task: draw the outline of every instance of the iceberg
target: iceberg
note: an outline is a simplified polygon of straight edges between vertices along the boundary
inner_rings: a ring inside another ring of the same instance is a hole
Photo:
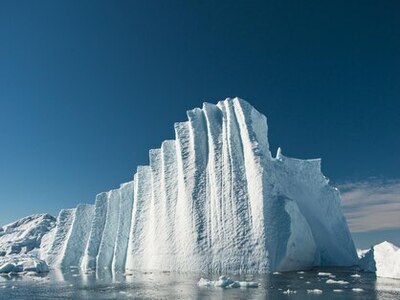
[[[360,266],[364,271],[371,272],[375,272],[377,277],[382,277],[400,279],[400,249],[392,243],[386,241],[381,243],[374,246],[367,250],[363,250],[359,251]]]
[[[134,270],[195,271],[221,273],[259,273],[304,270],[317,266],[350,266],[358,264],[358,257],[345,219],[341,211],[339,190],[329,185],[329,180],[321,173],[321,159],[305,160],[285,157],[280,147],[274,158],[269,148],[267,118],[244,100],[229,98],[216,104],[203,103],[202,108],[196,108],[187,112],[188,121],[175,123],[175,139],[164,141],[159,148],[149,151],[149,165],[138,166],[132,181],[123,184],[117,189],[98,194],[94,205],[80,205],[76,208],[63,210],[58,214],[56,227],[47,235],[41,257],[45,258],[51,268],[65,268],[76,265],[85,270],[108,269],[117,272],[130,272]]]

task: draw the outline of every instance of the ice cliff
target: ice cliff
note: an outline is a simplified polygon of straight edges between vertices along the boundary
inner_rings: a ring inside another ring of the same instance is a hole
[[[222,100],[216,105],[204,103],[202,108],[197,108],[187,112],[188,121],[175,123],[175,139],[164,141],[160,148],[149,150],[149,165],[138,167],[132,181],[122,185],[117,189],[97,195],[95,205],[80,205],[76,208],[62,210],[57,219],[57,226],[46,238],[47,247],[42,255],[53,269],[79,265],[84,270],[104,268],[124,272],[135,270],[236,272],[255,272],[259,273],[303,269],[315,266],[349,266],[358,264],[357,254],[345,219],[341,211],[339,191],[331,186],[321,172],[321,163],[320,159],[304,160],[285,157],[280,148],[275,158],[271,155],[267,135],[267,118],[240,98]]]

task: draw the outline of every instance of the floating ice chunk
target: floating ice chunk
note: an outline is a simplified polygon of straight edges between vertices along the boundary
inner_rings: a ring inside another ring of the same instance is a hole
[[[230,288],[236,288],[240,287],[240,283],[238,281],[234,281],[234,282],[228,285],[227,287]]]
[[[209,287],[214,285],[214,283],[213,282],[208,280],[208,279],[201,278],[198,283],[198,286],[205,287]],[[129,275],[131,275],[130,273]]]
[[[233,280],[228,277],[224,276],[220,276],[219,279],[220,280],[215,281],[214,284],[216,287],[227,287],[233,284],[234,282]]]
[[[280,272],[273,272],[273,275],[280,275],[282,273]]]
[[[48,265],[44,261],[32,256],[25,254],[17,254],[15,255],[11,255],[4,257],[0,257],[0,273],[7,273],[11,275],[17,275],[21,273],[32,272],[40,273],[44,273],[49,271]]]
[[[313,289],[311,290],[307,290],[307,293],[310,294],[321,294],[324,292],[322,290],[318,289]]]
[[[201,278],[198,283],[198,286],[203,287],[210,287],[215,286],[213,287],[232,288],[240,288],[238,287],[252,288],[259,287],[260,284],[256,282],[250,281],[235,281],[230,278],[226,276],[220,276],[218,280],[214,281],[209,280],[204,278]]]
[[[325,282],[328,284],[337,284],[344,285],[349,284],[349,282],[341,280],[336,280],[338,281],[331,279],[329,279]]]
[[[316,275],[321,276],[330,276],[328,277],[332,276],[332,273],[324,272],[320,272]]]
[[[352,288],[352,291],[355,292],[363,292],[364,290],[360,288]]]
[[[352,275],[351,276],[351,277],[355,278],[359,278],[362,276],[358,274],[354,274]]]
[[[240,281],[242,282],[238,282],[240,283],[240,287],[244,287],[251,288],[259,287],[260,284],[257,282],[253,282],[249,281],[251,282],[245,281]]]
[[[338,293],[340,293],[344,291],[341,289],[334,289],[333,292]]]
[[[9,273],[13,271],[15,267],[15,265],[11,263],[4,263],[4,264],[0,266],[0,273]]]
[[[288,290],[284,291],[283,290],[283,294],[287,294],[287,295],[291,294],[295,294],[298,292],[295,290],[286,289]]]
[[[304,274],[306,272],[302,271],[298,271],[300,272],[297,272],[297,274]]]

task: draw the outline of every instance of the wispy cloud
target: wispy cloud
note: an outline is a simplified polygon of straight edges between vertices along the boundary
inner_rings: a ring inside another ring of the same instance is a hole
[[[338,186],[342,197],[342,208],[352,232],[364,232],[374,230],[378,230],[400,228],[400,179],[386,181],[375,179],[342,184]]]

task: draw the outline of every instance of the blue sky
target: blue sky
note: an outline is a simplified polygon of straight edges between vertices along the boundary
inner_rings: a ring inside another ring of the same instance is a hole
[[[270,142],[273,152],[281,145],[285,155],[302,158],[322,157],[323,173],[336,184],[346,188],[344,204],[357,243],[364,247],[377,239],[390,238],[400,243],[400,224],[395,222],[383,227],[376,221],[378,232],[363,224],[363,216],[350,216],[351,212],[362,210],[365,216],[374,215],[374,204],[366,211],[366,193],[374,199],[395,204],[395,210],[400,217],[398,190],[393,185],[400,177],[399,135],[400,123],[400,2],[396,1],[289,1],[0,1],[0,225],[38,211],[56,214],[61,208],[72,207],[81,202],[93,203],[96,193],[117,187],[121,183],[131,179],[137,165],[148,163],[148,149],[158,147],[162,140],[173,137],[173,122],[185,120],[185,111],[201,105],[203,101],[213,102],[235,96],[246,99],[268,117]],[[381,197],[383,188],[389,189],[390,201]]]

